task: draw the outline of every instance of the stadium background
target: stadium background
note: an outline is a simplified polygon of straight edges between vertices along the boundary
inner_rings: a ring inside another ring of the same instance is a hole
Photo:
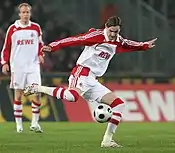
[[[128,105],[126,113],[123,120],[126,121],[175,121],[175,98],[174,94],[175,88],[174,86],[175,80],[174,76],[175,72],[175,52],[174,33],[175,13],[174,8],[175,4],[175,0],[96,0],[92,1],[86,0],[30,0],[26,1],[16,0],[1,0],[0,11],[0,49],[2,46],[7,28],[17,18],[16,7],[20,2],[27,2],[31,4],[33,8],[32,13],[32,19],[41,25],[43,32],[43,39],[46,44],[56,39],[65,37],[86,31],[92,27],[97,28],[102,27],[106,19],[112,15],[117,15],[121,17],[123,22],[122,33],[126,38],[142,41],[157,37],[159,37],[155,48],[147,52],[139,52],[116,55],[113,59],[106,75],[99,80],[112,89],[126,101]],[[94,104],[88,104],[81,99],[75,104],[62,101],[43,95],[42,98],[41,120],[46,121],[93,121],[89,107],[94,107]],[[45,60],[45,64],[42,65],[42,70],[43,84],[51,86],[61,84],[66,87],[68,76],[75,62],[83,47],[70,47],[51,54],[47,54]],[[10,121],[14,121],[12,106],[13,94],[8,86],[9,80],[9,76],[5,76],[0,74],[0,91],[1,95],[0,108],[0,122]],[[24,120],[30,120],[31,116],[30,97],[23,97],[24,107],[23,113],[24,115]]]

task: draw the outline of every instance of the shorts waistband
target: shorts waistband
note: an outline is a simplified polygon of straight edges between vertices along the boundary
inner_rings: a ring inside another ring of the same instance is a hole
[[[83,76],[91,76],[95,78],[96,78],[95,74],[92,73],[90,69],[90,68],[79,65],[76,65],[73,69],[71,73],[72,75],[76,77]]]

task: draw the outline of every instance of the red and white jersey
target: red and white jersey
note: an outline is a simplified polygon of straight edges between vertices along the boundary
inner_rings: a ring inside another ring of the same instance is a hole
[[[109,39],[106,32],[106,29],[100,29],[98,30],[94,29],[90,29],[87,33],[78,35],[78,36],[71,37],[60,40],[55,41],[49,44],[50,47],[51,45],[52,51],[55,51],[59,49],[64,47],[73,46],[84,45],[85,47],[83,51],[77,61],[77,65],[79,65],[90,68],[91,72],[96,76],[102,76],[106,71],[108,67],[110,61],[115,54],[116,53],[130,52],[134,51],[143,50],[147,50],[148,48],[148,43],[146,42],[138,42],[125,39],[124,39],[119,35],[118,34],[117,40],[113,42],[109,41]]]
[[[40,50],[43,45],[42,38],[42,34],[40,26],[36,23],[29,21],[29,25],[24,25],[20,23],[20,20],[16,20],[15,23],[10,26],[7,31],[5,40],[3,48],[1,54],[1,63],[2,65],[8,63],[10,63],[11,72],[17,71],[28,72],[32,72],[40,70],[40,67],[38,57],[40,55],[42,55],[42,51],[41,53]]]

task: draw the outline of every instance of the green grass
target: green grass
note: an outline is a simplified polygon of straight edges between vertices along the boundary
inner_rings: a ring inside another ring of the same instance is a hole
[[[175,153],[175,127],[174,123],[122,123],[119,128],[115,135],[114,139],[124,146],[122,149],[112,148],[108,149],[100,148],[100,144],[103,134],[105,130],[106,126],[105,124],[91,123],[54,123],[53,122],[41,123],[44,130],[44,134],[37,134],[29,131],[29,124],[27,121],[24,125],[24,132],[19,134],[16,133],[14,128],[16,124],[12,123],[0,123],[0,153]]]

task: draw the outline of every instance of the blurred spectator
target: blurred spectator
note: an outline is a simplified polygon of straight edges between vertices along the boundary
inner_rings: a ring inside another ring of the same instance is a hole
[[[109,17],[112,16],[117,15],[117,9],[115,5],[113,4],[107,4],[102,8],[101,13],[101,26],[104,27],[104,24]]]
[[[48,58],[50,57],[46,55],[45,58],[45,62],[42,64],[41,69],[43,72],[52,72],[53,70],[53,64],[54,64],[52,60],[50,59],[52,58]]]
[[[75,49],[70,52],[72,53],[68,55],[70,55],[68,63],[68,70],[70,71],[76,64],[77,58],[78,58],[81,51],[79,47],[75,47],[77,48],[73,48]]]
[[[3,41],[5,40],[3,40],[5,36],[5,33],[3,29],[1,27],[0,30],[0,46],[4,45],[3,44]]]

